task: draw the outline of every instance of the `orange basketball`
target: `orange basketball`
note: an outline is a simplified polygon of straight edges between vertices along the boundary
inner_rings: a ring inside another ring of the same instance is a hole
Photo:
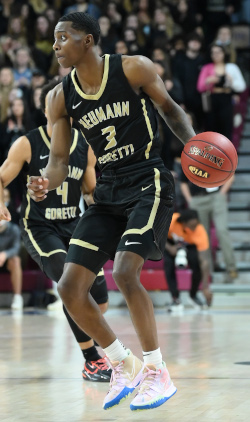
[[[220,186],[222,185],[234,175],[238,161],[237,151],[231,141],[220,133],[212,132],[203,132],[191,138],[185,146],[182,152],[181,161],[183,171],[187,178],[193,183],[201,187],[208,188]]]

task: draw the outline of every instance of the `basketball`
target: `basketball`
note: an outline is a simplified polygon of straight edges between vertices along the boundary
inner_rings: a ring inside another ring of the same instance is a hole
[[[220,133],[212,132],[203,132],[191,138],[185,146],[182,152],[181,159],[181,163],[183,171],[186,176],[191,182],[200,187],[207,188],[217,187],[222,185],[233,176],[237,167],[238,159],[237,153],[235,148],[231,141]]]

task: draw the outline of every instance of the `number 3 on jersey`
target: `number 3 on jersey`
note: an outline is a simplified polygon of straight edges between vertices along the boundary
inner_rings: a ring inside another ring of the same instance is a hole
[[[62,204],[67,204],[68,200],[68,182],[63,182],[61,186],[56,189],[57,196],[58,195],[62,195]]]
[[[106,136],[108,143],[104,149],[105,151],[116,146],[117,144],[117,142],[115,138],[116,135],[115,126],[109,126],[103,129],[102,130],[102,135],[109,133],[108,136]]]

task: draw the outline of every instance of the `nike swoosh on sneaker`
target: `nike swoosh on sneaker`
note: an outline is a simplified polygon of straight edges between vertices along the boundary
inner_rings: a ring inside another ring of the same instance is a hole
[[[127,240],[126,239],[125,245],[138,244],[143,244],[140,242],[130,242]]]
[[[76,109],[82,102],[81,100],[78,104],[74,105],[72,105],[72,109]]]
[[[151,184],[145,187],[142,187],[141,191],[142,190],[143,191],[147,189],[153,185]]]
[[[44,159],[50,156],[48,155],[50,154],[46,155],[42,156],[44,155],[40,155],[40,159]]]
[[[131,380],[133,380],[135,377],[135,361],[133,361],[133,365],[132,370],[130,373],[128,371],[127,374],[128,378]]]

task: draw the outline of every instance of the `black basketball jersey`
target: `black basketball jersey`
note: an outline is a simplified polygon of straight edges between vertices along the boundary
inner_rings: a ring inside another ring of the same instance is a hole
[[[46,199],[40,202],[36,202],[31,199],[27,193],[26,185],[30,175],[37,176],[41,175],[48,162],[50,147],[50,138],[47,133],[46,126],[42,126],[29,132],[26,136],[30,142],[32,155],[30,164],[25,163],[21,171],[22,178],[24,186],[23,193],[24,191],[21,207],[21,217],[28,221],[41,223],[46,220],[50,220],[58,222],[68,221],[76,218],[80,215],[79,203],[81,195],[81,189],[83,176],[86,169],[87,164],[88,146],[80,132],[72,128],[72,142],[70,150],[69,167],[69,172],[67,177],[60,187],[52,191],[49,191]]]
[[[79,127],[87,141],[91,146],[97,158],[98,165],[101,170],[108,169],[114,169],[141,162],[146,161],[159,156],[160,141],[159,137],[157,117],[157,112],[148,96],[142,92],[138,96],[134,91],[130,85],[123,71],[121,55],[104,55],[104,72],[102,82],[98,93],[94,95],[88,95],[83,92],[80,86],[75,69],[63,79],[63,87],[64,91],[66,108],[69,115],[77,122]]]

